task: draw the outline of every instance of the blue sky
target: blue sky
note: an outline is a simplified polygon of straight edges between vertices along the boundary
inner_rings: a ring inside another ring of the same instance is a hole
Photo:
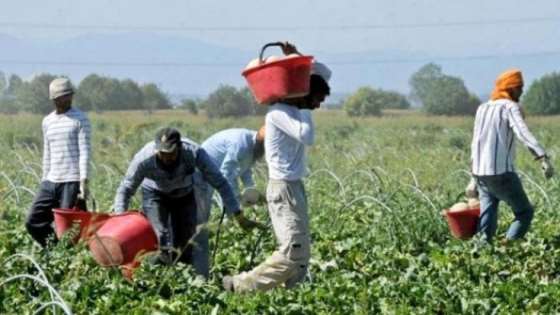
[[[434,61],[443,66],[444,72],[462,77],[469,88],[481,95],[487,94],[497,73],[509,67],[522,67],[528,82],[552,71],[560,71],[560,15],[560,0],[519,1],[489,0],[452,1],[448,0],[338,1],[329,0],[265,1],[170,0],[158,1],[136,0],[75,0],[39,1],[4,1],[0,10],[0,35],[5,34],[27,41],[55,43],[90,34],[123,34],[166,36],[175,44],[177,39],[186,38],[254,53],[266,42],[278,40],[289,40],[295,43],[302,52],[325,58],[331,62],[334,69],[333,91],[347,93],[363,85],[368,85],[407,92],[409,76],[425,62]],[[187,67],[176,69],[161,67],[129,68],[28,65],[16,66],[0,62],[0,70],[19,73],[27,77],[42,71],[67,74],[77,81],[88,73],[96,72],[119,77],[129,77],[142,81],[154,81],[170,92],[202,94],[207,93],[221,82],[240,86],[244,83],[236,68],[228,67],[222,69]],[[168,44],[152,51],[142,62],[153,62],[162,58],[161,49],[177,50],[175,56],[164,62],[197,63],[201,60],[187,60],[178,45]],[[127,60],[129,53],[123,50],[112,55],[106,51],[101,60],[86,59],[91,62],[109,62]],[[45,55],[37,57],[43,60],[58,57]],[[74,60],[85,59],[85,56],[75,56]],[[203,83],[199,78],[209,76]]]
[[[23,38],[58,40],[86,33],[113,33],[133,30],[138,27],[148,31],[188,37],[232,47],[249,49],[273,38],[288,38],[297,43],[304,49],[315,51],[346,52],[387,49],[425,51],[441,55],[466,55],[485,52],[496,53],[506,53],[513,50],[524,52],[560,50],[560,0],[525,1],[483,0],[459,1],[430,0],[358,1],[309,0],[287,1],[225,1],[207,0],[201,1],[175,0],[155,1],[75,0],[39,1],[20,0],[3,2],[0,12],[0,32]],[[450,25],[439,27],[390,27],[414,24],[430,24],[475,21],[510,20],[557,17],[557,20],[525,21],[492,25]],[[253,30],[166,30],[165,27],[238,27],[303,27],[296,30]],[[335,29],[340,26],[361,26],[382,25],[388,28]],[[80,26],[64,28],[39,28],[45,24],[60,26]],[[107,26],[118,26],[123,27],[111,31]],[[487,45],[490,40],[494,45]]]

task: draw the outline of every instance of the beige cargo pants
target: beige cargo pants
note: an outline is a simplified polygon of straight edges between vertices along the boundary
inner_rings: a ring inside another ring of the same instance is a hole
[[[268,208],[274,231],[278,244],[277,250],[267,259],[253,270],[239,274],[233,277],[234,292],[258,291],[264,291],[281,285],[290,288],[304,279],[306,274],[310,258],[310,237],[307,201],[303,184],[301,181],[270,180],[267,189],[267,196]]]

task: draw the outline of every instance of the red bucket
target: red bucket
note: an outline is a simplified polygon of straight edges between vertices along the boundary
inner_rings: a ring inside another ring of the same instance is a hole
[[[120,267],[122,276],[129,280],[132,280],[134,275],[134,273],[139,266],[140,266],[140,261],[138,260],[134,260],[133,262],[123,265]]]
[[[157,250],[158,241],[155,233],[150,223],[144,215],[138,212],[129,212],[124,214],[114,215],[108,219],[89,241],[89,247],[95,260],[102,266],[112,266],[129,264],[135,261],[137,257],[147,252],[153,251]]]
[[[64,234],[74,226],[78,226],[79,232],[72,241],[76,242],[80,239],[87,239],[109,216],[109,214],[101,213],[93,213],[75,208],[73,209],[53,209],[55,228],[55,232],[58,239],[62,238]]]
[[[476,232],[480,214],[480,208],[472,208],[462,211],[458,211],[454,212],[446,210],[445,209],[443,213],[446,218],[448,225],[452,235],[457,238],[465,240],[471,238]]]
[[[256,100],[260,104],[270,104],[284,98],[290,98],[303,96],[307,95],[309,91],[311,67],[313,58],[312,56],[301,56],[286,58],[271,62],[263,63],[263,53],[266,48],[272,46],[282,46],[282,43],[271,43],[264,46],[261,51],[260,56],[261,65],[244,70],[242,74],[246,79],[251,90]]]

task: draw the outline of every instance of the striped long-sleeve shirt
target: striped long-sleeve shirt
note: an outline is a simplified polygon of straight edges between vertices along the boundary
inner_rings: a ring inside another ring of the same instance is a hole
[[[91,128],[89,120],[85,114],[76,108],[71,108],[66,112],[58,115],[55,110],[43,119],[42,125],[44,145],[43,160],[43,174],[42,179],[57,183],[66,182],[73,182],[88,178],[91,152]]]
[[[514,134],[530,151],[536,158],[545,155],[545,151],[540,145],[529,130],[523,118],[519,105],[515,102],[505,99],[493,100],[479,106],[476,115],[471,146],[472,174],[478,176],[499,175],[508,172],[514,172],[515,148]]]

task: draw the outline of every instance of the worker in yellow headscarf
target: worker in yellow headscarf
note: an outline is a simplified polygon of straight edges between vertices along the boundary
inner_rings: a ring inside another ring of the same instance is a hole
[[[528,231],[533,217],[534,209],[528,199],[514,167],[515,151],[515,136],[523,143],[541,164],[545,177],[549,178],[553,176],[554,171],[545,150],[541,146],[529,130],[523,118],[521,108],[518,103],[523,92],[523,78],[520,70],[512,69],[499,75],[489,101],[479,106],[476,115],[471,148],[472,173],[473,179],[467,188],[467,195],[474,196],[478,193],[480,198],[481,212],[478,229],[482,236],[487,242],[491,242],[497,230],[498,206],[500,201],[505,201],[512,208],[515,217],[506,234],[506,240],[512,240],[522,238]]]

